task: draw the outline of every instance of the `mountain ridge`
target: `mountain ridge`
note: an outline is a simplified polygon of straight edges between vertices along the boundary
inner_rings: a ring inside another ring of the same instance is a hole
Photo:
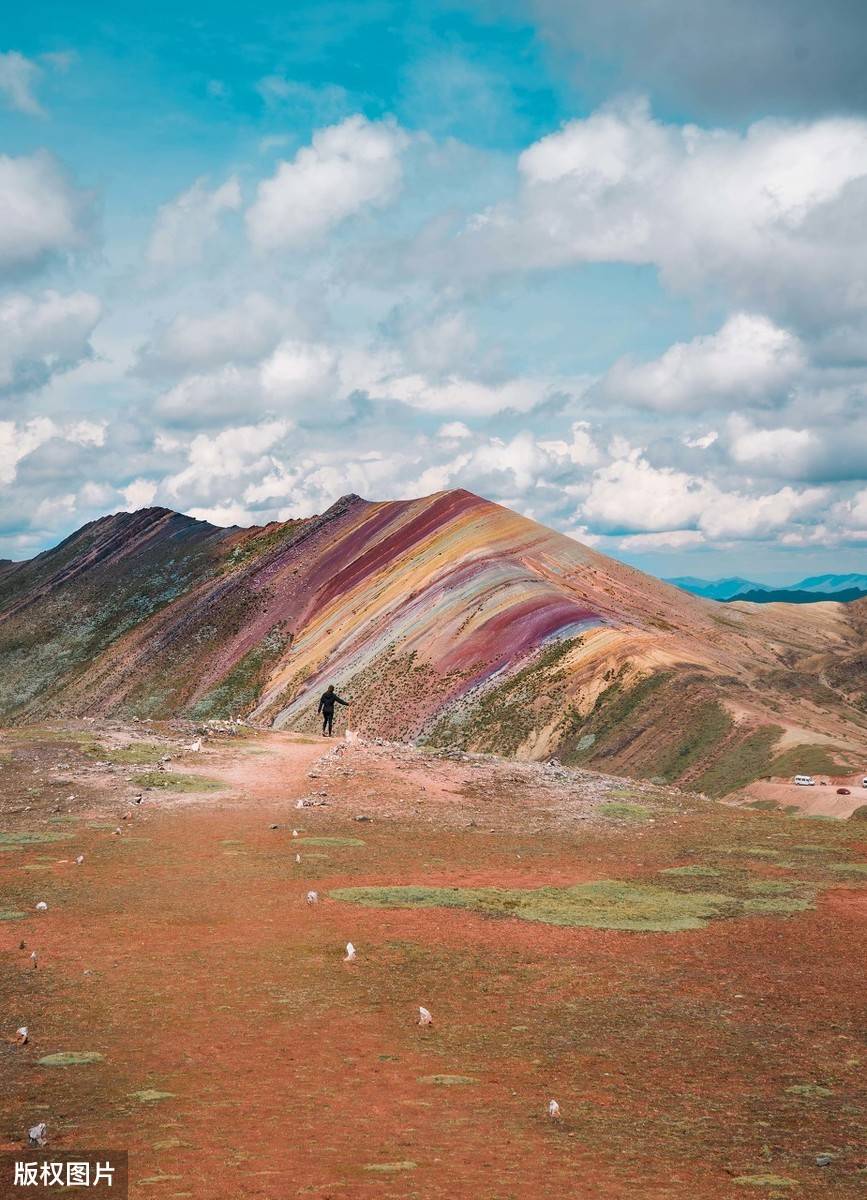
[[[690,593],[721,601],[746,600],[763,603],[763,594],[767,594],[765,599],[794,603],[805,603],[836,598],[847,602],[867,595],[867,575],[858,573],[826,574],[803,579],[789,585],[770,585],[736,577],[714,580],[709,580],[690,576],[669,578],[665,581]]]
[[[464,489],[408,500],[371,502],[349,493],[317,516],[246,529],[220,528],[159,507],[103,517],[0,578],[0,716],[13,721],[82,714],[146,718],[245,716],[256,724],[312,731],[318,694],[329,681],[353,698],[356,726],[369,734],[592,765],[640,776],[681,780],[721,794],[770,767],[781,739],[867,749],[857,607],[830,603],[811,615],[793,606],[726,606],[688,594]]]

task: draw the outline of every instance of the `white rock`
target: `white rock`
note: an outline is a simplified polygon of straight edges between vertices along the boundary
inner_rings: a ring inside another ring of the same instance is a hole
[[[39,901],[35,907],[37,911],[47,911],[48,907],[47,903],[43,901]]]
[[[552,1119],[559,1119],[561,1115],[561,1110],[559,1104],[555,1099],[551,1099],[548,1104],[547,1109],[548,1116]]]
[[[428,1009],[422,1006],[419,1006],[419,1015],[418,1026],[429,1026],[433,1024],[433,1020],[432,1015]]]
[[[296,839],[299,835],[299,831],[297,829],[293,829],[292,832],[292,837]]]
[[[349,941],[346,946],[346,954],[343,960],[345,962],[352,962],[356,960],[357,954],[354,945]]]
[[[188,752],[200,752],[202,748],[202,741],[200,737],[184,747],[184,750]]]
[[[27,1044],[29,1034],[28,1027],[22,1026],[17,1029],[16,1032],[17,1041],[19,1045]]]
[[[77,865],[83,864],[85,860],[84,854],[77,856],[75,861]]]
[[[301,858],[301,854],[296,852],[295,859],[296,864],[300,864],[302,860]]]
[[[46,1145],[47,1125],[43,1122],[41,1122],[28,1129],[28,1137],[31,1145]]]
[[[308,904],[316,904],[319,899],[317,891],[313,890],[308,891],[306,898]]]

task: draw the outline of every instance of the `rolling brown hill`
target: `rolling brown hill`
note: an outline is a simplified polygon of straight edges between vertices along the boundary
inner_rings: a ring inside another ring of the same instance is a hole
[[[867,668],[863,652],[867,604],[721,604],[689,595],[469,492],[457,490],[410,501],[372,502],[346,495],[321,516],[253,529],[222,529],[161,508],[116,514],[88,524],[52,550],[0,572],[0,717],[11,723],[51,716],[112,714],[139,718],[243,716],[257,724],[312,730],[317,699],[327,681],[354,700],[354,721],[361,732],[441,746],[457,745],[528,758],[550,757],[641,777],[659,777],[722,796],[763,774],[856,768],[867,755]]]

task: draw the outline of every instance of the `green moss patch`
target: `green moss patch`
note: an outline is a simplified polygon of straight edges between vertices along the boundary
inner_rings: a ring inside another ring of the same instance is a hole
[[[0,832],[0,845],[15,846],[21,846],[50,843],[68,840],[72,837],[72,833],[54,832]]]
[[[45,1067],[64,1067],[78,1065],[87,1065],[103,1061],[103,1055],[97,1052],[82,1051],[78,1052],[60,1052],[41,1057],[37,1064]]]
[[[563,888],[551,887],[532,890],[519,890],[406,887],[337,889],[330,894],[334,899],[380,908],[416,908],[445,907],[465,909],[490,917],[509,917],[561,926],[579,926],[637,931],[675,931],[702,927],[738,904],[731,897],[706,893],[680,893],[658,887],[614,881],[602,881]]]
[[[0,921],[7,921],[25,918],[25,913],[9,909],[0,909]]]
[[[770,1174],[756,1174],[754,1175],[745,1175],[736,1177],[733,1182],[737,1184],[761,1187],[790,1187],[799,1186],[797,1181],[789,1178]]]
[[[174,792],[193,793],[210,792],[224,787],[219,781],[196,775],[186,775],[165,771],[152,771],[135,776],[134,781],[137,786],[144,788],[156,788]]]
[[[837,873],[844,874],[849,874],[859,876],[867,876],[867,863],[862,863],[856,862],[854,863],[837,863],[830,866],[831,870]]]
[[[696,864],[663,869],[659,874],[676,877],[717,877],[721,876],[722,872],[715,868]]]
[[[364,1171],[379,1173],[391,1173],[416,1169],[417,1165],[414,1161],[405,1160],[397,1162],[376,1164],[368,1164],[363,1167]]]
[[[640,821],[647,820],[650,816],[650,810],[641,805],[622,801],[614,801],[601,804],[597,811],[606,817],[612,819],[628,821]]]
[[[798,1084],[787,1087],[785,1090],[787,1094],[808,1098],[827,1098],[834,1094],[833,1090],[824,1086],[813,1084]]]

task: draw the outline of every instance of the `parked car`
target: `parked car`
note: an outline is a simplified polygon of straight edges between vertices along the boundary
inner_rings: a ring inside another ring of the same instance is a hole
[[[862,778],[862,788],[867,788],[867,777]]]
[[[850,789],[846,788],[837,788],[837,795],[847,796],[851,794]]]
[[[815,781],[813,777],[809,775],[796,775],[793,781],[795,785],[802,786],[815,786]]]

